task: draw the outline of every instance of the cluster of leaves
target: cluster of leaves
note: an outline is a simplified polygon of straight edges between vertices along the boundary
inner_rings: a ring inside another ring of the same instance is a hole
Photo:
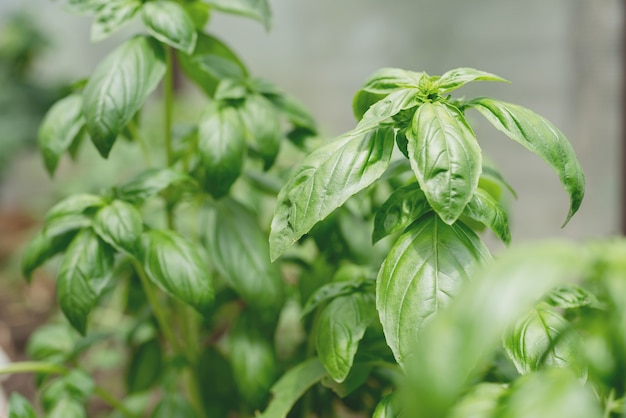
[[[463,67],[438,76],[387,67],[373,74],[355,96],[353,106],[358,122],[356,128],[310,153],[288,179],[279,157],[285,144],[307,151],[317,128],[304,108],[269,82],[251,77],[243,63],[227,45],[204,30],[212,11],[222,11],[254,18],[269,26],[269,9],[265,1],[67,0],[69,10],[93,15],[92,38],[99,41],[139,15],[147,33],[132,37],[109,54],[73,93],[52,106],[40,128],[39,141],[46,166],[52,176],[65,152],[75,157],[82,143],[90,141],[104,158],[115,158],[114,147],[139,146],[163,149],[165,165],[146,168],[134,177],[105,191],[69,196],[47,212],[44,227],[25,250],[23,268],[25,277],[57,255],[62,255],[56,281],[59,306],[73,329],[61,324],[41,328],[30,341],[46,416],[81,417],[92,394],[101,397],[115,409],[112,416],[249,416],[262,409],[261,418],[336,416],[340,407],[381,418],[404,416],[469,416],[475,403],[493,416],[498,407],[510,412],[529,396],[524,382],[547,377],[565,383],[564,396],[579,393],[569,377],[542,371],[547,365],[573,370],[577,379],[590,378],[601,397],[621,398],[623,382],[609,372],[611,360],[619,359],[621,347],[608,340],[605,351],[615,355],[580,363],[581,340],[568,324],[594,329],[593,316],[575,314],[612,303],[605,280],[592,289],[571,286],[554,291],[507,332],[533,302],[557,284],[553,279],[529,288],[515,303],[510,301],[522,282],[515,266],[498,273],[515,275],[497,286],[489,275],[469,281],[493,258],[477,234],[489,227],[507,245],[511,237],[503,202],[510,187],[495,168],[486,163],[465,112],[474,108],[508,137],[541,157],[557,174],[572,203],[566,221],[578,210],[584,193],[584,175],[570,144],[556,126],[526,108],[489,98],[455,99],[449,93],[473,81],[505,81],[496,75]],[[124,372],[127,391],[121,402],[100,387],[80,359],[104,341],[119,346],[128,356]],[[174,63],[210,99],[201,117],[192,126],[172,123]],[[163,85],[163,143],[145,144],[141,131],[145,101],[159,85]],[[22,398],[13,396],[11,418],[26,418],[32,409]],[[481,375],[478,368],[505,332],[504,345]],[[399,408],[404,380],[418,401]],[[119,324],[106,328],[102,310],[119,312]],[[276,204],[268,239],[264,208]],[[488,325],[504,303],[508,310]],[[561,261],[568,273],[578,264]],[[547,267],[546,276],[561,270]],[[488,288],[489,295],[475,293]]]

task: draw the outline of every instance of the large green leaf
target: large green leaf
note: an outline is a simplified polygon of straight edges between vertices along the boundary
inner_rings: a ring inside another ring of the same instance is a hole
[[[52,409],[46,416],[46,418],[87,418],[87,414],[83,405],[78,401],[69,396],[64,396],[59,400]]]
[[[225,44],[214,36],[202,33],[198,33],[195,50],[191,56],[185,53],[178,53],[177,57],[182,69],[187,77],[201,88],[208,95],[212,97],[221,78],[220,74],[216,74],[208,64],[230,68],[234,66],[237,72],[243,76],[247,76],[247,71],[244,65],[233,51]]]
[[[365,278],[355,278],[350,280],[333,281],[333,282],[325,284],[317,289],[308,299],[302,309],[301,316],[303,317],[309,314],[319,306],[331,300],[342,296],[351,294],[359,291],[359,289],[365,285]]]
[[[408,150],[411,166],[430,205],[446,223],[451,224],[456,221],[476,190],[481,172],[482,160],[481,150],[473,133],[460,111],[453,106],[439,102],[425,103],[418,108],[414,116],[411,128],[407,130]]]
[[[398,405],[398,397],[396,393],[391,393],[382,398],[376,407],[372,415],[372,418],[399,418],[401,417]]]
[[[100,237],[115,248],[120,249],[134,255],[138,253],[138,242],[143,230],[142,218],[139,212],[135,207],[128,203],[120,200],[114,200],[99,210],[95,215],[93,227]]]
[[[35,418],[37,417],[34,410],[27,399],[22,396],[16,392],[12,392],[9,399],[8,406],[8,418]]]
[[[246,149],[246,133],[239,112],[233,107],[213,101],[205,111],[199,123],[198,134],[199,141],[198,146],[204,172],[204,188],[216,198],[220,198],[227,194],[230,188],[242,172]]]
[[[579,277],[588,264],[584,255],[578,248],[566,242],[548,242],[540,245],[534,244],[510,250],[500,255],[496,261],[473,276],[458,293],[450,305],[423,328],[412,352],[412,359],[406,369],[411,383],[408,387],[406,400],[411,407],[411,416],[444,417],[477,374],[482,373],[483,368],[506,331],[540,299],[549,289]]]
[[[422,215],[431,209],[422,190],[420,188],[418,183],[413,183],[396,189],[379,209],[375,213],[373,234],[371,239],[374,243],[387,236],[403,230]]]
[[[97,66],[89,79],[84,91],[84,111],[88,133],[102,156],[107,157],[118,135],[143,105],[148,95],[155,89],[165,73],[166,69],[163,49],[158,43],[151,39],[143,36],[137,36],[127,41],[112,52]]]
[[[249,137],[255,146],[255,150],[262,158],[264,162],[264,168],[269,169],[273,164],[279,152],[282,136],[280,120],[279,114],[273,103],[261,95],[254,95],[247,96],[240,112]]]
[[[502,384],[494,383],[482,382],[471,389],[455,406],[450,413],[449,418],[499,418],[497,414],[500,400],[507,395],[507,386]]]
[[[320,148],[308,156],[280,192],[271,228],[270,241],[270,252],[272,260],[276,259],[290,246],[306,233],[318,222],[326,217],[338,207],[342,205],[353,195],[369,186],[381,176],[389,165],[394,144],[394,134],[391,126],[382,126],[375,129],[357,134],[349,133]]]
[[[25,279],[30,282],[33,272],[54,256],[64,251],[70,243],[76,234],[76,229],[57,229],[50,231],[42,231],[35,235],[29,242],[23,252],[21,262],[21,271]]]
[[[286,418],[289,412],[298,399],[313,385],[322,379],[327,374],[321,362],[316,359],[309,359],[287,371],[271,388],[271,392],[274,397],[266,409],[258,418]]]
[[[376,304],[387,342],[399,364],[404,365],[424,324],[446,306],[458,291],[463,282],[469,279],[478,266],[491,258],[488,249],[472,231],[460,222],[450,226],[444,223],[439,217],[431,213],[421,218],[410,226],[400,237],[390,251],[378,274],[376,293],[377,297]]]
[[[418,88],[425,75],[423,72],[417,72],[396,68],[382,68],[373,73],[363,85],[360,89],[370,93],[379,94],[388,94],[400,89],[409,88]]]
[[[153,168],[142,172],[118,189],[118,196],[122,199],[132,203],[138,204],[151,197],[156,195],[172,186],[185,184],[194,185],[194,179],[185,173],[168,168]]]
[[[249,305],[274,312],[278,311],[282,305],[283,297],[283,282],[278,266],[270,262],[267,236],[260,228],[255,218],[248,210],[238,203],[230,199],[224,199],[212,206],[205,212],[205,222],[202,227],[211,260],[220,274],[241,296]]]
[[[598,418],[605,417],[592,391],[581,383],[575,374],[567,369],[552,369],[544,371],[532,373],[517,380],[511,388],[510,392],[503,403],[503,407],[498,412],[497,418],[517,418],[540,417],[563,418]]]
[[[269,29],[271,25],[271,13],[268,0],[203,0],[207,3],[214,9],[228,13],[239,15],[251,18],[263,23],[266,29]]]
[[[376,319],[375,303],[374,296],[367,293],[357,292],[352,294],[338,297],[334,299],[322,310],[318,320],[316,338],[316,345],[318,356],[324,365],[330,376],[337,382],[343,382],[351,371],[355,354],[368,326]]]
[[[92,11],[95,11],[95,19],[91,28],[91,42],[97,42],[103,40],[116,31],[129,23],[142,6],[142,2],[138,0],[110,0],[104,1],[100,0],[96,0],[97,4],[96,7],[92,7]]]
[[[566,224],[579,208],[584,195],[585,179],[582,168],[571,145],[563,134],[549,121],[528,109],[517,105],[511,104],[488,98],[482,98],[470,101],[469,105],[479,111],[489,122],[506,135],[542,158],[556,173],[570,198],[570,209],[564,224]]]
[[[496,75],[471,68],[456,68],[458,69],[451,70],[445,73],[434,82],[434,87],[442,94],[452,91],[470,82],[477,81],[491,81],[506,82],[508,81]]]
[[[157,383],[163,371],[164,361],[164,355],[162,347],[158,340],[153,339],[143,343],[132,350],[126,371],[125,380],[128,393],[132,393],[141,392],[149,389]]]
[[[43,156],[45,166],[51,176],[54,174],[60,158],[64,152],[68,149],[74,140],[79,134],[85,122],[83,116],[83,102],[82,95],[76,94],[72,94],[60,100],[53,105],[47,113],[39,129],[38,136],[38,144]]]
[[[214,293],[211,276],[196,247],[176,232],[169,230],[151,230],[144,233],[142,237],[143,266],[149,278],[162,289],[174,297],[192,306],[203,314],[213,301]]]
[[[247,404],[254,409],[262,407],[269,396],[269,391],[277,376],[277,366],[273,347],[270,341],[259,329],[250,316],[250,313],[246,312],[239,317],[229,336],[231,362],[235,380],[239,392]]]
[[[498,201],[487,192],[480,187],[475,190],[474,194],[464,210],[463,215],[472,220],[483,224],[491,229],[495,234],[499,238],[506,244],[510,244],[511,236],[509,226],[507,213],[498,202]]]
[[[83,214],[87,211],[104,206],[106,202],[100,195],[88,194],[77,194],[71,195],[54,205],[46,214],[45,219],[46,229],[55,222],[64,218]]]
[[[571,324],[557,312],[545,303],[541,303],[529,312],[526,316],[519,320],[512,330],[504,339],[504,346],[509,356],[515,365],[519,373],[526,374],[547,367],[567,367],[583,379],[587,376],[587,371],[581,360],[582,341],[578,333],[572,328]]]
[[[418,89],[403,89],[390,94],[373,104],[369,108],[364,114],[354,131],[360,132],[372,129],[387,121],[392,117],[404,110],[417,106],[416,96],[418,93]]]
[[[64,255],[57,278],[56,288],[58,301],[63,312],[73,327],[83,334],[86,332],[87,320],[89,314],[97,302],[97,298],[106,287],[113,274],[114,259],[112,249],[89,229],[83,229],[74,239]]]
[[[165,43],[172,47],[190,54],[194,51],[197,39],[197,33],[194,26],[194,22],[182,6],[172,1],[164,0],[146,2],[142,8],[142,18],[144,23],[150,34],[160,41]]]

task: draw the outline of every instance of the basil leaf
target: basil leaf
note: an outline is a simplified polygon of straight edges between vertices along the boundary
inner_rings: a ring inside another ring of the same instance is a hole
[[[246,151],[245,132],[238,111],[233,107],[213,102],[208,107],[200,120],[198,130],[198,147],[204,172],[204,187],[213,197],[220,198],[227,194],[230,188],[240,175],[242,171]]]
[[[269,391],[277,376],[277,367],[273,346],[253,322],[247,313],[243,313],[238,319],[230,334],[230,352],[235,382],[239,392],[244,400],[253,410],[263,406],[269,395]]]
[[[373,413],[372,418],[400,418],[400,413],[398,405],[398,398],[395,393],[391,393],[382,398],[377,405]]]
[[[52,409],[46,416],[46,418],[87,418],[87,415],[84,406],[80,403],[68,396],[64,396],[56,403]]]
[[[31,282],[33,272],[54,256],[64,251],[70,243],[76,234],[75,230],[56,229],[51,231],[42,231],[33,237],[29,242],[23,252],[21,262],[21,272],[27,282]]]
[[[142,218],[138,210],[130,204],[120,200],[114,200],[109,204],[102,208],[96,213],[93,226],[94,229],[101,238],[113,247],[134,255],[138,252],[138,241],[143,230]]]
[[[136,204],[141,203],[147,199],[156,195],[170,187],[181,184],[189,184],[191,185],[195,183],[194,179],[184,173],[168,168],[153,168],[140,173],[127,183],[118,189],[118,196],[122,199],[131,203]]]
[[[463,215],[472,220],[483,224],[491,229],[499,239],[501,239],[506,245],[510,244],[511,236],[508,221],[508,217],[506,212],[496,200],[488,193],[479,187],[475,190],[474,194],[464,210]]]
[[[376,303],[387,342],[392,350],[397,361],[403,365],[426,321],[446,306],[457,292],[463,281],[467,281],[479,265],[491,259],[488,249],[470,229],[459,222],[449,226],[433,213],[421,218],[410,226],[400,237],[390,251],[379,271],[376,292],[377,298]]]
[[[85,13],[94,13],[105,4],[107,0],[67,0],[64,6],[64,9],[71,13],[76,13],[80,14]]]
[[[548,369],[543,371],[532,373],[515,381],[506,398],[503,406],[498,412],[497,418],[522,418],[536,416],[561,418],[598,418],[605,417],[592,391],[581,384],[577,377],[570,371],[566,369]]]
[[[270,263],[267,236],[259,227],[255,217],[242,205],[231,199],[223,199],[204,212],[205,217],[202,228],[205,232],[206,246],[211,259],[220,274],[250,306],[277,313],[282,305],[284,294],[283,290],[284,286],[278,265]]]
[[[475,274],[471,281],[466,283],[446,309],[441,312],[423,328],[416,343],[413,347],[411,360],[406,368],[410,381],[409,388],[411,395],[407,398],[410,416],[447,416],[449,409],[457,402],[460,395],[490,357],[504,333],[550,289],[580,276],[580,272],[586,269],[587,261],[577,246],[564,242],[551,242],[540,245],[534,244],[506,251],[494,263]],[[433,362],[432,358],[445,358],[446,362]]]
[[[272,387],[271,390],[273,397],[267,408],[258,418],[286,418],[290,410],[300,397],[312,386],[323,378],[326,374],[324,367],[317,359],[309,359],[287,371]]]
[[[565,190],[570,195],[570,209],[564,225],[569,221],[579,208],[584,195],[585,179],[582,168],[571,145],[564,136],[552,123],[528,109],[515,105],[488,98],[482,98],[470,101],[469,105],[477,110],[497,129],[504,133],[511,139],[516,141],[529,150],[542,158],[557,174]]]
[[[243,79],[244,73],[240,65],[232,59],[214,54],[207,54],[205,55],[200,55],[194,58],[194,63],[204,72],[219,80],[218,88],[226,79],[231,79],[239,81]],[[217,89],[214,96],[215,99],[220,99],[217,95]]]
[[[149,33],[160,41],[174,48],[190,54],[194,51],[197,39],[197,33],[194,26],[194,23],[185,9],[180,5],[172,1],[162,0],[145,2],[142,8],[142,19]]]
[[[39,129],[38,136],[38,144],[42,154],[47,171],[50,175],[54,174],[60,158],[79,134],[85,122],[83,116],[83,100],[81,95],[77,94],[72,94],[60,100],[53,105],[47,113]]]
[[[506,396],[507,388],[504,384],[490,383],[479,383],[470,390],[455,406],[450,413],[450,418],[499,418],[497,414],[500,400]]]
[[[416,72],[395,68],[382,68],[373,73],[364,84],[361,88],[361,90],[374,94],[388,94],[400,89],[412,88],[416,88],[420,87],[422,81],[425,76],[424,72]]]
[[[97,302],[97,298],[106,287],[112,276],[114,263],[113,253],[110,247],[99,239],[90,229],[83,229],[74,239],[64,255],[57,278],[56,290],[60,307],[72,326],[82,334],[85,334],[88,316]]]
[[[271,25],[271,13],[268,0],[205,0],[213,9],[224,12],[248,17],[256,20],[262,23],[268,31]]]
[[[318,355],[331,378],[338,382],[343,382],[351,371],[354,359],[360,342],[364,335],[367,328],[376,318],[375,301],[373,295],[360,292],[335,298],[322,310],[319,317],[315,342]]]
[[[75,194],[68,197],[59,202],[55,205],[46,213],[45,220],[46,227],[58,220],[72,216],[80,215],[91,209],[99,208],[106,204],[105,200],[100,196],[91,194]]]
[[[147,390],[154,386],[159,381],[164,364],[164,354],[158,340],[153,339],[145,342],[133,349],[130,355],[130,359],[129,364],[126,370],[125,382],[128,389],[128,393],[135,393]]]
[[[198,312],[203,313],[211,304],[214,298],[214,292],[211,276],[196,247],[192,245],[184,238],[176,232],[168,230],[149,230],[142,235],[143,266],[149,278],[162,289],[172,296],[194,307]]]
[[[600,309],[604,308],[602,304],[594,294],[588,290],[580,286],[573,284],[567,284],[553,289],[547,294],[545,299],[548,304],[563,309],[573,309],[583,307],[590,307]]]
[[[182,418],[195,418],[198,416],[190,404],[181,396],[175,393],[167,393],[161,401],[156,406],[150,417],[153,418],[169,418],[173,417]]]
[[[358,132],[371,129],[376,127],[402,111],[412,107],[417,106],[416,97],[418,90],[414,89],[402,89],[402,90],[392,93],[372,105],[364,114],[362,118],[357,125],[354,131]]]
[[[235,100],[245,99],[248,92],[246,87],[241,81],[234,78],[223,78],[219,83],[217,88],[215,92],[214,98],[216,101]]]
[[[520,374],[526,374],[547,367],[567,367],[579,377],[585,379],[588,371],[581,361],[582,340],[574,330],[569,322],[547,304],[541,303],[525,316],[519,320],[512,330],[503,340],[506,351]]]
[[[436,102],[434,103],[425,103],[418,108],[414,116],[411,128],[407,130],[408,150],[411,166],[430,205],[447,224],[452,224],[457,220],[472,197],[478,185],[482,164],[481,150],[471,129],[459,110],[447,104]]]
[[[451,70],[445,73],[435,81],[433,87],[437,89],[441,95],[456,89],[470,82],[477,81],[487,81],[508,82],[508,81],[496,75],[471,68],[456,68],[458,69]]]
[[[37,360],[42,361],[60,362],[63,363],[73,354],[78,338],[78,334],[70,327],[65,323],[53,323],[46,324],[35,330],[28,340],[26,351],[30,358]]]
[[[84,92],[84,111],[88,133],[96,147],[102,156],[107,158],[112,147],[118,135],[131,120],[135,114],[142,106],[148,95],[155,89],[165,73],[165,65],[163,48],[156,42],[146,37],[138,36],[127,41],[112,52],[97,66],[86,85]]]
[[[364,284],[363,280],[352,280],[348,281],[340,281],[328,283],[320,287],[310,296],[302,309],[301,316],[303,317],[307,315],[323,303],[336,298],[354,293]]]
[[[198,33],[195,50],[191,55],[184,53],[178,53],[177,57],[182,69],[187,77],[205,92],[209,96],[213,96],[216,88],[222,76],[217,74],[212,68],[217,67],[217,72],[222,68],[226,68],[228,73],[235,71],[244,77],[247,76],[247,71],[244,65],[233,51],[229,47],[216,37],[202,33]],[[231,69],[236,67],[236,71]]]
[[[389,126],[382,126],[375,129],[357,134],[349,133],[318,149],[305,158],[300,167],[283,188],[279,194],[270,234],[270,252],[272,261],[278,258],[283,252],[316,224],[344,203],[353,195],[369,186],[381,176],[390,164],[394,138],[393,128]]]
[[[273,104],[263,96],[259,95],[249,95],[245,100],[240,112],[249,137],[256,146],[256,150],[263,160],[265,170],[271,168],[278,154],[280,148],[282,136],[279,114]]]
[[[387,236],[403,230],[425,213],[431,210],[425,196],[418,183],[411,183],[394,191],[380,208],[375,213],[372,241],[374,243]]]
[[[30,404],[28,400],[16,392],[12,392],[9,399],[8,406],[8,418],[37,418],[37,417],[33,408]]]
[[[114,32],[126,25],[135,15],[142,6],[141,0],[109,0],[107,1],[100,1],[99,5],[95,11],[95,20],[91,28],[91,42],[97,42],[106,38]]]

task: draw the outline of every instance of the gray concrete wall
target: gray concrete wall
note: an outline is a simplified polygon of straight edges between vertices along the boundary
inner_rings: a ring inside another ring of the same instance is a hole
[[[511,85],[483,83],[463,89],[464,96],[489,95],[529,107],[554,122],[572,142],[587,174],[587,195],[579,213],[563,231],[559,228],[567,212],[568,203],[556,177],[541,160],[507,139],[483,122],[477,112],[470,116],[477,124],[477,134],[487,155],[499,163],[505,175],[518,191],[519,199],[513,203],[513,235],[516,240],[553,236],[583,238],[618,233],[619,147],[619,94],[621,82],[620,52],[621,3],[617,0],[528,0],[522,1],[482,0],[463,1],[441,0],[316,0],[270,0],[274,11],[274,27],[268,34],[256,22],[215,14],[208,29],[218,34],[239,52],[255,74],[271,80],[291,92],[310,108],[327,135],[333,136],[352,128],[351,97],[365,78],[379,67],[392,66],[438,74],[455,67],[468,66],[495,73],[512,81]],[[132,26],[119,36],[93,47],[88,41],[89,19],[64,14],[58,2],[46,0],[1,0],[0,16],[18,5],[29,7],[56,41],[57,46],[40,66],[42,77],[86,76],[93,65],[125,35],[140,27]]]

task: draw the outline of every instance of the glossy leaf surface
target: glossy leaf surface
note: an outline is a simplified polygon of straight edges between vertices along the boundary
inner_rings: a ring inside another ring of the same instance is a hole
[[[211,304],[214,297],[212,278],[197,249],[178,233],[168,230],[149,230],[142,235],[143,266],[149,278],[156,284],[169,294],[195,308],[198,312],[203,313]]]
[[[348,134],[315,151],[308,156],[280,192],[271,228],[270,241],[270,251],[272,260],[276,259],[290,246],[313,227],[318,222],[323,219],[353,195],[369,186],[381,176],[389,165],[393,148],[394,133],[392,127],[381,127],[359,134]]]
[[[120,200],[113,200],[112,202],[98,211],[95,216],[93,225],[94,229],[102,239],[114,247],[122,250],[130,254],[136,254],[138,250],[138,241],[143,230],[142,218],[139,212],[135,207],[128,203]]]
[[[53,105],[47,113],[39,129],[38,136],[38,145],[42,153],[43,159],[47,170],[50,175],[54,174],[60,158],[79,134],[85,123],[82,110],[83,102],[82,95],[77,94],[73,94],[60,100]]]
[[[444,103],[436,102],[422,104],[415,113],[411,127],[407,132],[409,158],[411,166],[430,205],[446,223],[451,224],[456,221],[471,198],[478,184],[482,165],[482,153],[473,132],[458,109]]]
[[[73,327],[83,334],[86,332],[87,320],[89,314],[95,305],[99,295],[106,286],[112,275],[114,262],[112,249],[95,235],[92,231],[85,229],[79,233],[65,252],[56,282],[57,298],[61,309]]]
[[[282,136],[279,113],[272,103],[262,95],[251,95],[246,98],[243,106],[240,110],[241,115],[251,142],[255,145],[255,150],[262,158],[264,162],[264,168],[269,169],[273,164],[279,152]]]
[[[432,317],[449,304],[463,282],[468,281],[479,265],[492,259],[488,250],[472,230],[460,223],[449,226],[433,213],[421,218],[410,226],[399,238],[388,254],[378,274],[376,294],[376,304],[387,342],[392,350],[397,361],[403,365],[426,321]]]
[[[320,361],[316,359],[310,359],[290,369],[272,386],[271,391],[273,398],[267,408],[258,418],[286,418],[289,412],[298,399],[313,385],[319,381],[326,375],[326,371]]]
[[[271,13],[268,0],[205,0],[212,8],[228,13],[249,17],[263,23],[266,29],[269,29],[271,25]]]
[[[567,369],[550,369],[540,372],[532,373],[517,380],[511,389],[510,394],[507,398],[503,408],[499,411],[497,418],[503,418],[552,417],[557,418],[596,418],[607,417],[602,412],[591,390],[583,386],[576,376]]]
[[[217,199],[227,194],[230,188],[240,175],[242,171],[246,150],[246,133],[240,115],[235,108],[217,103],[212,101],[199,122],[198,135],[199,140],[198,147],[205,175],[204,188]]]
[[[551,288],[565,283],[579,276],[586,266],[586,259],[578,248],[565,242],[548,242],[541,245],[534,244],[510,250],[500,255],[496,261],[480,271],[462,288],[449,306],[424,327],[417,342],[413,347],[413,355],[407,370],[411,383],[410,395],[406,399],[414,416],[446,416],[452,406],[491,354],[506,331]]]
[[[424,76],[425,76],[423,72],[417,72],[396,68],[382,68],[373,73],[360,89],[370,93],[377,94],[388,94],[400,89],[407,88],[418,88]]]
[[[208,69],[205,61],[209,58],[209,64],[212,62],[230,68],[235,68],[235,71],[243,76],[247,76],[247,71],[244,65],[237,56],[227,45],[217,38],[209,34],[199,33],[197,38],[195,50],[192,55],[181,53],[177,54],[178,60],[185,74],[192,81],[208,95],[212,97],[221,78],[221,75],[212,70],[209,65]]]
[[[515,365],[519,373],[526,374],[547,367],[567,367],[575,373],[578,377],[585,378],[587,373],[582,363],[582,342],[580,336],[562,316],[552,308],[545,303],[539,305],[517,322],[513,329],[504,339],[504,346],[509,356]]]
[[[194,23],[183,7],[176,2],[164,0],[146,2],[142,8],[142,19],[150,34],[160,41],[165,43],[172,47],[190,54],[194,51],[197,38],[197,33],[194,26]]]
[[[451,70],[443,74],[434,84],[441,94],[449,92],[458,88],[470,82],[477,81],[489,81],[506,82],[508,81],[496,75],[471,68],[456,68],[458,69]]]
[[[318,321],[316,339],[316,345],[318,356],[331,377],[337,382],[343,382],[351,371],[355,354],[368,326],[376,319],[375,302],[374,295],[360,292],[335,298],[322,310]]]
[[[112,52],[97,66],[84,89],[84,111],[88,132],[97,149],[103,157],[107,157],[118,135],[132,119],[135,114],[143,105],[148,95],[155,89],[165,73],[164,53],[162,47],[155,41],[143,36],[137,36],[127,41]]]
[[[431,209],[422,190],[420,188],[418,183],[413,183],[396,189],[376,212],[374,220],[374,226],[372,240],[374,243],[387,236],[403,230],[422,215]]]
[[[481,223],[490,228],[498,238],[502,240],[505,244],[509,244],[511,239],[507,213],[493,197],[480,187],[475,190],[474,194],[464,210],[463,215],[474,221]]]
[[[566,224],[580,206],[584,195],[585,181],[583,170],[570,143],[565,137],[550,121],[523,107],[488,98],[482,98],[471,101],[469,105],[479,111],[489,122],[506,135],[542,158],[556,173],[570,198],[570,209],[565,222]]]
[[[188,184],[193,185],[194,181],[191,177],[184,173],[169,168],[155,169],[149,169],[139,174],[118,189],[118,193],[120,198],[126,201],[137,204],[142,202],[151,197],[156,195],[172,186],[183,184]]]
[[[507,387],[502,384],[482,382],[473,387],[455,406],[450,413],[450,418],[498,418],[498,409],[501,398],[505,397],[507,392]]]
[[[283,284],[281,275],[277,265],[271,263],[269,257],[269,248],[266,235],[260,228],[255,218],[250,211],[234,200],[224,199],[207,210],[203,227],[207,247],[211,260],[220,274],[237,292],[250,305],[272,311],[277,312],[283,301]]]
[[[99,1],[97,6],[92,9],[96,12],[95,20],[91,28],[91,42],[97,42],[103,40],[116,31],[129,23],[142,6],[141,0],[108,0],[106,1]]]
[[[276,379],[277,369],[273,346],[267,338],[259,330],[247,313],[239,317],[235,326],[229,336],[231,361],[235,380],[239,392],[247,404],[255,409],[261,407],[268,397],[270,388]]]

